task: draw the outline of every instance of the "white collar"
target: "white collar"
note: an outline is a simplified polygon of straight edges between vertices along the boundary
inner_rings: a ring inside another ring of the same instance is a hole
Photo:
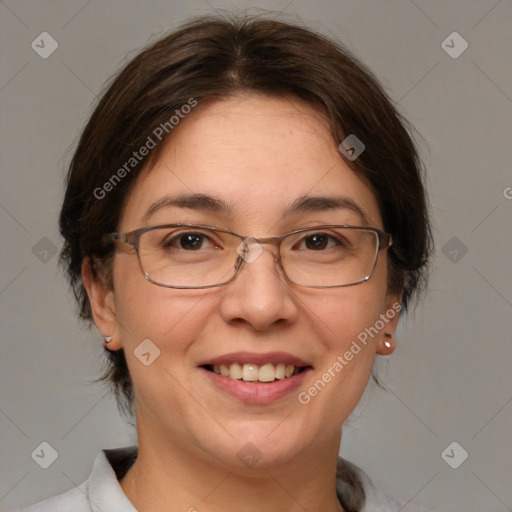
[[[117,449],[106,449],[101,451],[96,458],[89,479],[80,488],[89,498],[92,512],[138,512],[124,493],[117,479],[126,472],[137,456],[137,446],[132,446]],[[365,496],[365,505],[356,512],[427,512],[421,509],[407,504],[384,493],[380,489],[376,488],[366,473],[352,463],[340,457],[338,461],[338,469],[343,466],[348,469],[350,477],[346,480],[337,479],[336,486],[338,495],[342,501],[350,503],[351,490],[358,486],[363,488]]]

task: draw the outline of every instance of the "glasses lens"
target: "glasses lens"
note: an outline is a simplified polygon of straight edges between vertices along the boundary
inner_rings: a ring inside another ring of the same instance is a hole
[[[378,237],[376,232],[354,228],[324,228],[319,230],[311,230],[291,235],[282,243],[281,254],[283,266],[289,279],[299,285],[325,287],[354,284],[365,280],[370,276],[375,265],[378,249]]]
[[[233,234],[206,228],[186,226],[149,229],[140,236],[138,250],[142,268],[147,278],[155,283],[166,286],[198,288],[218,285],[228,282],[234,275],[239,264],[242,244],[241,238]],[[283,240],[281,246],[281,262],[288,278],[296,284],[312,287],[332,287],[353,284],[366,280],[371,274],[376,262],[378,250],[378,235],[373,231],[355,228],[338,228],[313,229],[290,235]]]
[[[235,250],[240,241],[237,236],[215,230],[185,226],[186,227],[175,227],[157,228],[146,231],[139,238],[139,257],[144,273],[150,280],[163,285],[182,287],[203,287],[215,285],[228,281],[235,274],[235,265],[237,254]]]

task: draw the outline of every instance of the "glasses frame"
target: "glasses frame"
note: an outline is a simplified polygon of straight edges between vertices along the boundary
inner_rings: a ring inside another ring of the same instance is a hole
[[[276,261],[286,277],[291,283],[308,288],[331,288],[351,286],[362,283],[369,280],[375,269],[380,251],[392,246],[393,242],[392,235],[374,227],[345,225],[324,225],[301,228],[276,237],[256,238],[237,234],[227,229],[204,224],[176,223],[144,227],[129,232],[119,233],[114,232],[104,236],[104,244],[110,244],[118,241],[133,246],[136,252],[140,267],[145,279],[156,285],[168,288],[181,289],[202,289],[219,287],[231,283],[239,272],[245,259],[240,254],[235,262],[235,272],[230,279],[214,285],[192,286],[171,285],[153,280],[144,269],[142,263],[139,252],[139,241],[141,236],[148,231],[164,228],[182,227],[199,228],[222,232],[239,237],[244,245],[244,255],[249,243],[255,242],[261,245],[273,245],[277,247],[277,256]],[[350,283],[338,285],[305,285],[296,282],[289,278],[282,263],[281,254],[281,244],[284,239],[292,235],[304,232],[331,228],[340,228],[365,231],[375,233],[377,240],[377,244],[373,264],[370,271],[364,278]]]

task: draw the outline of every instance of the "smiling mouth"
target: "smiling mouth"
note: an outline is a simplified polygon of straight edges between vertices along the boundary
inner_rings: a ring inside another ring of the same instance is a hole
[[[311,366],[297,366],[289,364],[281,363],[276,364],[268,363],[262,365],[258,365],[249,363],[232,363],[230,364],[212,364],[203,365],[202,368],[222,376],[236,380],[241,380],[245,382],[264,383],[271,383],[276,381],[290,378],[301,373]]]

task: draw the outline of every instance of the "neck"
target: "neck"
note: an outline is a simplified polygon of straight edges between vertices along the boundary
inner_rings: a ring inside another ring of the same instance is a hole
[[[262,507],[289,512],[303,512],[307,510],[320,510],[324,512],[344,512],[335,494],[336,465],[341,433],[337,434],[329,446],[317,447],[313,450],[286,463],[266,469],[243,469],[231,467],[206,456],[195,448],[182,443],[178,446],[168,440],[144,435],[144,431],[139,428],[138,456],[136,461],[121,480],[120,484],[125,494],[139,512],[181,512],[185,511],[192,512],[260,512]]]

